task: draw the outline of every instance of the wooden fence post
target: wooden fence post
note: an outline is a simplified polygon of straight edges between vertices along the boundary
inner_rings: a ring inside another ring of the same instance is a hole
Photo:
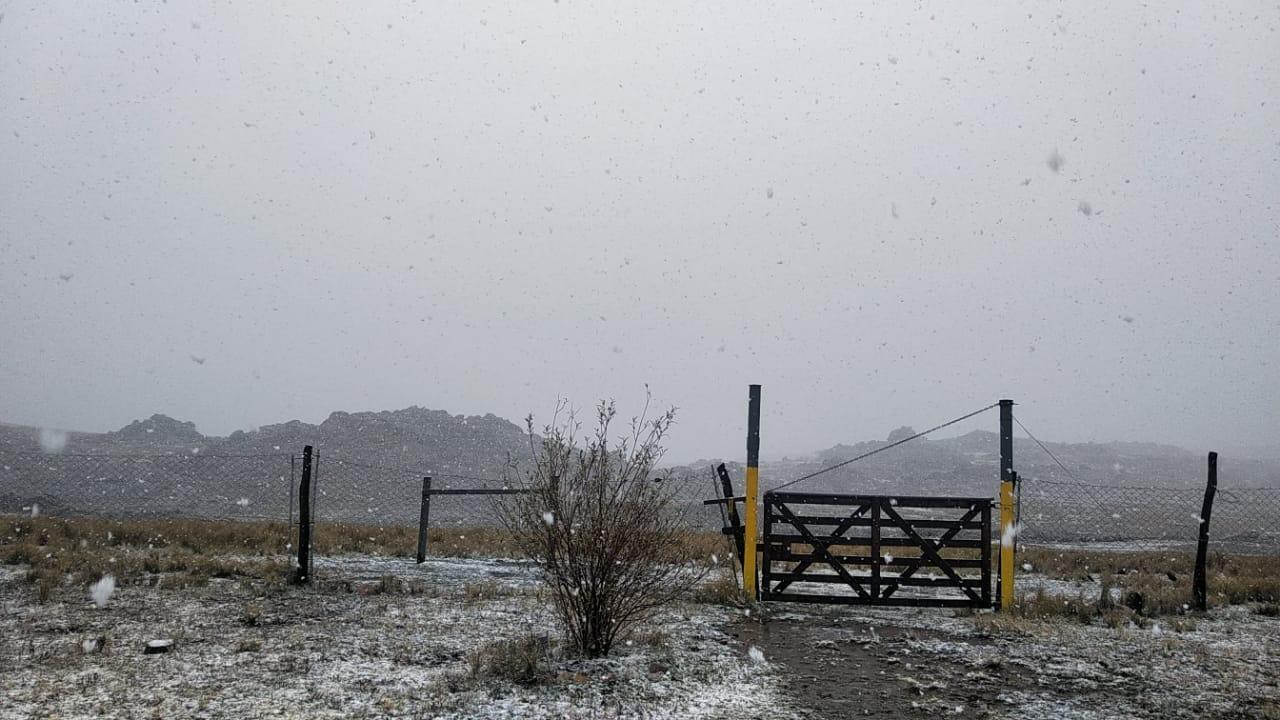
[[[1193,597],[1195,606],[1198,611],[1208,611],[1207,595],[1207,557],[1209,537],[1209,525],[1213,501],[1216,494],[1218,452],[1208,452],[1208,477],[1200,516],[1197,555],[1193,584]]]
[[[428,541],[430,503],[432,478],[424,475],[422,489],[416,561],[421,565],[425,560]]]
[[[312,527],[311,500],[312,466],[313,446],[307,445],[303,449],[302,470],[298,496],[299,504],[298,565],[295,577],[295,581],[299,583],[307,583],[310,578],[311,559],[310,559]]]

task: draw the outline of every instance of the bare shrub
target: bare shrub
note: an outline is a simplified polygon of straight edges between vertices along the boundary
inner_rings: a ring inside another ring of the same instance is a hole
[[[602,402],[596,409],[596,427],[590,435],[580,436],[581,427],[563,403],[541,437],[535,436],[532,417],[525,419],[533,452],[530,467],[513,467],[507,482],[529,492],[509,497],[499,505],[497,512],[522,552],[539,563],[569,648],[589,657],[607,656],[615,645],[704,575],[707,567],[688,561],[688,539],[693,536],[676,496],[677,488],[652,476],[663,449],[660,443],[674,421],[674,409],[650,419],[646,413],[632,420],[629,434],[612,444],[609,431],[617,413],[613,402]]]

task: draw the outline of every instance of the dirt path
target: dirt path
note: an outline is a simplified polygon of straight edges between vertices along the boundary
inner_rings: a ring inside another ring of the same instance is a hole
[[[783,667],[786,690],[798,706],[809,709],[815,718],[838,720],[856,717],[877,718],[988,717],[999,703],[996,695],[1007,686],[1020,684],[1016,674],[998,665],[981,667],[920,652],[918,641],[929,639],[960,643],[981,642],[971,637],[957,637],[944,632],[883,624],[840,607],[806,607],[792,611],[775,612],[767,622],[745,622],[727,629],[747,653],[752,646],[759,648],[769,661]]]

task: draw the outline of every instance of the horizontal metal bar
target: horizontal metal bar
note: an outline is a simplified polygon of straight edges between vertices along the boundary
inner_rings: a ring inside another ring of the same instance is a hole
[[[815,554],[790,552],[786,550],[769,547],[769,555],[771,562],[804,562],[823,563],[823,558]],[[915,555],[900,557],[895,556],[892,560],[879,562],[880,567],[905,567],[919,565],[924,569],[937,566],[924,556]],[[981,568],[988,561],[978,557],[966,557],[964,558],[943,558],[952,568]],[[833,553],[832,556],[839,562],[851,565],[872,565],[872,558],[867,555],[842,555]]]
[[[818,535],[813,538],[826,547],[837,546],[869,546],[871,541],[867,538],[851,538],[840,536],[835,537]],[[765,537],[765,542],[771,544],[787,543],[808,545],[812,544],[810,540],[799,534],[771,533]],[[981,548],[984,542],[979,539],[966,540],[951,538],[942,543],[943,549],[960,548]],[[880,540],[880,546],[891,547],[920,547],[920,543],[911,538],[882,538]],[[940,541],[940,538],[924,538],[928,540]]]
[[[423,495],[503,495],[526,494],[532,490],[524,489],[516,489],[512,488],[494,489],[475,488],[471,489],[433,489],[424,491]]]
[[[728,504],[734,502],[740,502],[745,501],[745,496],[735,496],[737,497],[711,499],[702,501],[702,505],[709,505]]]
[[[966,587],[980,589],[983,584],[981,576],[962,577],[962,583],[957,583],[949,578],[930,578],[881,576],[882,585],[898,585],[902,586],[956,588]],[[838,584],[849,585],[840,575],[822,573],[780,574],[769,573],[764,576],[766,581],[784,581],[790,584],[809,583]],[[871,579],[869,575],[856,575],[852,576],[857,580],[869,584]]]
[[[989,505],[993,502],[992,498],[975,498],[895,495],[856,495],[821,493],[783,492],[767,492],[764,496],[765,503],[825,504],[830,505],[856,505],[874,503],[884,500],[897,507],[938,508],[970,508],[984,504]]]
[[[927,607],[954,608],[973,607],[977,608],[990,607],[990,603],[976,603],[970,599],[948,598],[928,598],[892,596],[888,598],[879,598],[865,599],[854,595],[843,596],[818,595],[798,593],[766,593],[765,600],[783,602],[814,603],[903,607]]]
[[[830,526],[836,526],[846,524],[851,527],[871,527],[876,524],[887,530],[900,529],[894,523],[883,520],[876,521],[869,517],[852,518],[836,516],[794,515],[795,519],[807,525]],[[961,521],[957,519],[926,519],[906,518],[913,527],[935,529],[951,529],[959,526],[962,530],[981,530],[983,524],[981,520]],[[770,511],[765,518],[774,522],[789,522],[788,518]]]

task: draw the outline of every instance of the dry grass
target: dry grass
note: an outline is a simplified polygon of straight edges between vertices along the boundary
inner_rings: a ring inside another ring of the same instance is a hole
[[[514,639],[492,642],[475,650],[467,657],[470,676],[473,680],[490,679],[500,679],[517,684],[530,685],[542,683],[550,679],[550,668],[553,657],[549,638],[527,635]]]
[[[1070,580],[1098,581],[1106,578],[1125,591],[1142,593],[1147,614],[1161,614],[1181,612],[1183,605],[1190,603],[1195,556],[1193,551],[1178,552],[1172,551],[1113,552],[1035,548],[1030,547],[1019,550],[1017,563],[1031,565],[1034,570],[1049,577]],[[1280,556],[1232,555],[1212,551],[1207,558],[1209,604],[1280,603]]]
[[[1011,614],[1016,617],[1041,619],[1066,617],[1087,623],[1098,619],[1112,627],[1144,623],[1146,618],[1167,617],[1179,627],[1194,628],[1193,619],[1176,617],[1187,614],[1192,606],[1192,585],[1195,556],[1193,552],[1159,551],[1127,552],[1034,548],[1022,548],[1017,559],[1019,565],[1030,565],[1034,571],[1055,579],[1098,584],[1097,593],[1083,591],[1075,598],[1056,596],[1041,591],[1020,597]],[[1207,563],[1210,606],[1251,603],[1263,608],[1280,600],[1280,557],[1228,555],[1211,553]]]
[[[1194,564],[1194,552],[1164,551],[1112,552],[1081,549],[1055,549],[1024,546],[1018,549],[1017,560],[1019,564],[1031,564],[1035,570],[1048,576],[1066,579],[1079,579],[1087,575],[1165,574],[1169,572],[1190,577]],[[1224,557],[1215,553],[1208,558],[1210,568],[1223,564]]]
[[[1130,609],[1115,603],[1110,599],[1110,587],[1102,587],[1102,593],[1096,598],[1087,597],[1083,592],[1074,597],[1065,597],[1047,592],[1042,588],[1038,588],[1035,592],[1021,595],[1008,615],[1021,618],[1042,620],[1054,618],[1068,618],[1084,623],[1090,623],[1096,618],[1102,618],[1106,624],[1114,626],[1128,620],[1133,616]]]
[[[691,602],[725,605],[742,607],[747,604],[746,598],[740,584],[740,580],[728,571],[723,570],[711,576],[691,590],[690,597]]]
[[[412,556],[416,551],[418,529],[401,526],[388,527],[342,523],[316,524],[312,545],[317,554],[328,555],[357,554],[388,556]],[[428,554],[437,557],[515,557],[519,552],[509,533],[501,528],[473,527],[455,528],[431,528],[428,533]]]
[[[251,524],[239,529],[234,522],[218,524],[189,521],[124,521],[88,518],[13,518],[0,524],[0,563],[28,565],[26,580],[34,586],[38,602],[49,602],[62,587],[68,583],[80,589],[106,575],[112,575],[118,585],[163,583],[167,587],[201,586],[213,578],[243,578],[282,582],[287,576],[287,565],[274,556],[284,532],[283,525]]]
[[[177,587],[202,586],[212,578],[233,578],[281,583],[289,579],[291,565],[289,528],[282,522],[226,522],[195,520],[124,520],[99,518],[11,517],[0,520],[0,563],[29,566],[25,578],[33,586],[36,600],[44,604],[66,585],[80,589],[106,575],[113,575],[118,585],[143,584]],[[316,554],[357,553],[407,556],[416,550],[416,530],[351,525],[317,525]],[[484,529],[468,531],[433,531],[430,537],[431,555],[476,556],[503,554],[512,549],[499,530]],[[383,592],[398,592],[391,581],[383,579]]]
[[[1251,609],[1255,614],[1268,617],[1280,617],[1280,604],[1274,603],[1259,603],[1252,606]]]
[[[192,520],[29,517],[0,517],[0,563],[29,566],[26,575],[38,602],[50,602],[60,590],[73,586],[77,593],[106,574],[113,575],[119,585],[142,584],[176,587],[202,586],[213,578],[231,578],[275,584],[288,581],[293,560],[289,527],[284,523]],[[417,532],[415,528],[336,524],[317,524],[313,548],[318,556],[345,554],[410,557],[416,552]],[[433,528],[429,533],[428,550],[431,557],[513,557],[519,553],[509,533],[499,528]],[[713,555],[721,565],[731,561],[726,539],[715,532],[683,534],[678,542],[684,558],[705,562]],[[416,593],[418,589],[385,577],[376,591],[384,593]],[[478,586],[465,589],[465,595],[477,600],[500,594],[492,588]]]

